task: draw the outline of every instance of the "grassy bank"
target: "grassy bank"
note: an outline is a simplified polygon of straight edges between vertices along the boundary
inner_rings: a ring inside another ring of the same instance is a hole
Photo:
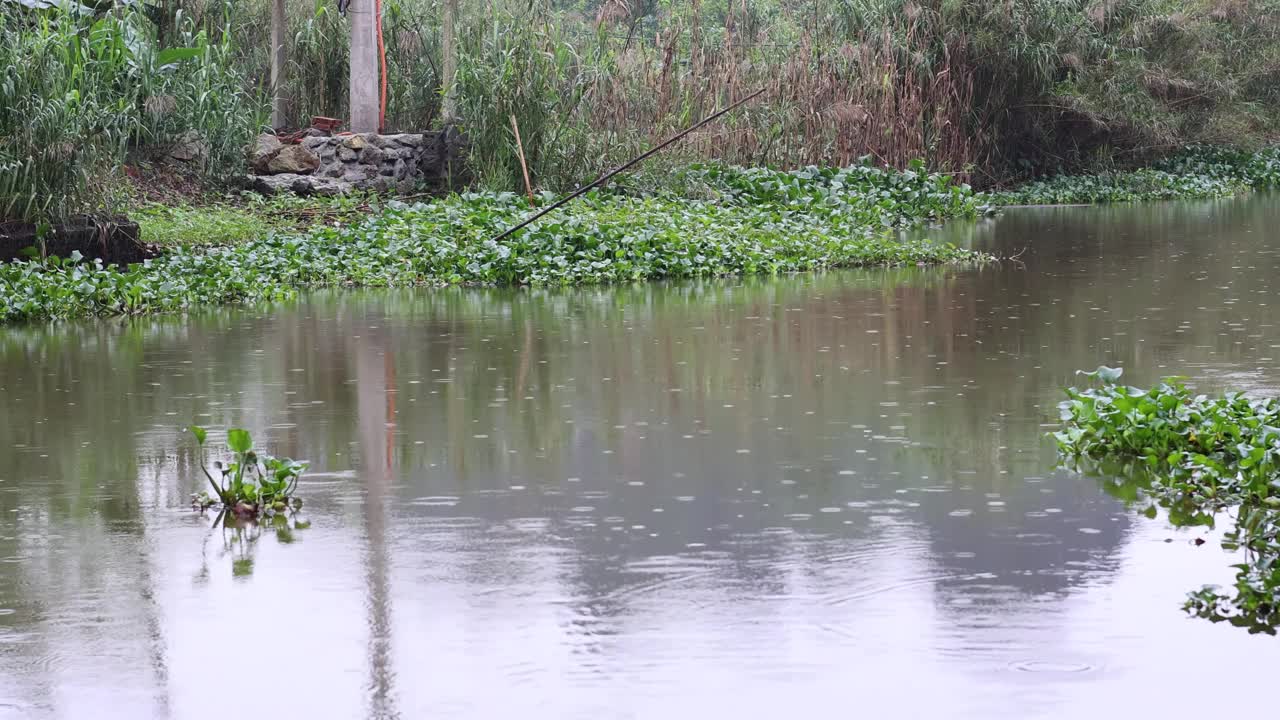
[[[124,270],[76,261],[19,262],[0,266],[0,322],[179,311],[201,305],[288,299],[301,288],[332,286],[395,287],[432,284],[571,285],[656,279],[786,273],[837,267],[983,261],[985,256],[950,246],[891,238],[891,229],[957,217],[975,217],[984,207],[972,190],[941,175],[859,166],[842,170],[773,171],[702,168],[691,170],[683,181],[707,199],[591,194],[498,244],[490,239],[531,211],[525,199],[509,194],[475,194],[415,205],[392,202],[361,220],[320,221],[304,232],[269,230],[245,240],[245,223],[231,223],[226,245],[203,246],[180,231],[184,214],[153,208],[160,225],[171,238],[164,256]],[[219,216],[196,212],[195,227]]]

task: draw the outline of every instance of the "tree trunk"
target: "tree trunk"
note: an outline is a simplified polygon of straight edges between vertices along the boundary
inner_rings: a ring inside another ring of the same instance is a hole
[[[350,92],[351,130],[358,133],[378,132],[379,112],[378,65],[374,0],[352,0],[348,12],[351,18],[350,65]]]
[[[443,116],[446,124],[454,123],[458,120],[456,89],[457,53],[455,27],[458,11],[458,0],[444,0],[442,19],[442,34],[443,76],[441,80],[444,95],[443,100]]]
[[[285,40],[287,28],[285,13],[285,0],[273,0],[271,12],[271,92],[272,98],[271,105],[272,111],[271,122],[274,129],[284,128],[287,123],[284,105],[284,85],[286,81],[286,59]]]

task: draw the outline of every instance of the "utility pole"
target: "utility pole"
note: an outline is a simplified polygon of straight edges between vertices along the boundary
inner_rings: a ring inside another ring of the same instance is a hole
[[[285,0],[272,0],[270,33],[272,50],[271,57],[271,107],[272,111],[271,122],[273,129],[283,128],[286,124],[284,105],[284,90],[286,67],[286,58],[285,39],[286,35]]]
[[[458,13],[458,0],[444,0],[442,18],[442,39],[441,43],[443,59],[442,64],[443,68],[442,87],[444,93],[443,102],[443,117],[446,125],[458,121],[456,86],[455,81],[457,69],[457,45],[455,31],[455,26]]]
[[[375,0],[352,0],[348,12],[351,18],[349,100],[351,116],[351,130],[358,133],[377,132],[379,123],[379,93],[378,80],[379,76],[376,37]]]

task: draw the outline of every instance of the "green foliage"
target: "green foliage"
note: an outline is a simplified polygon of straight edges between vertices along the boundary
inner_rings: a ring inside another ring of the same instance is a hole
[[[973,216],[979,209],[970,192],[939,177],[916,173],[910,179],[876,174],[878,191],[866,194],[821,191],[823,201],[789,202],[766,192],[758,174],[727,170],[708,175],[722,179],[739,172],[754,177],[763,194],[753,198],[739,187],[732,203],[591,193],[499,243],[490,240],[530,212],[526,201],[509,193],[454,196],[428,204],[389,203],[384,211],[356,225],[321,225],[301,235],[278,233],[229,247],[176,248],[169,254],[123,270],[94,263],[54,258],[0,265],[0,321],[181,311],[202,304],[269,301],[291,297],[297,288],[321,286],[384,287],[441,284],[571,285],[651,279],[782,273],[862,265],[901,265],[984,261],[984,255],[948,245],[888,238],[884,228],[907,226],[948,216]],[[866,183],[866,169],[850,169],[842,174]],[[842,173],[819,173],[832,184]]]
[[[198,207],[149,203],[129,210],[130,219],[140,224],[143,241],[167,248],[192,245],[225,245],[248,241],[280,227],[278,218],[267,217],[246,211],[243,207],[221,204]]]
[[[1104,368],[1085,374],[1102,382],[1099,387],[1067,390],[1068,399],[1060,404],[1063,429],[1054,434],[1064,465],[1123,478],[1115,486],[1138,489],[1127,494],[1136,500],[1146,496],[1168,511],[1170,522],[1176,525],[1212,525],[1222,512],[1234,512],[1235,526],[1222,541],[1225,549],[1245,551],[1245,562],[1238,565],[1233,597],[1222,594],[1218,588],[1207,587],[1191,594],[1185,608],[1198,617],[1272,634],[1280,627],[1280,401],[1250,399],[1236,392],[1217,399],[1192,394],[1178,379],[1168,379],[1150,391],[1119,385],[1120,371]]]
[[[381,204],[380,199],[375,195],[355,194],[332,197],[301,197],[290,194],[265,197],[252,192],[218,198],[199,205],[146,203],[133,206],[128,210],[129,218],[140,224],[143,241],[165,248],[238,244],[252,240],[271,232],[285,233],[319,224],[350,223],[362,218]]]
[[[1280,149],[1249,152],[1226,148],[1193,147],[1182,153],[1157,163],[1154,167],[1125,172],[1108,172],[1090,175],[1060,176],[1025,184],[1011,191],[996,192],[986,195],[994,205],[1032,205],[1112,203],[1157,200],[1226,197],[1253,189],[1271,189],[1280,185]]]
[[[204,150],[206,171],[231,173],[243,163],[243,148],[257,125],[254,102],[244,80],[228,62],[228,45],[213,42],[184,22],[170,40],[180,46],[160,48],[149,23],[141,14],[125,9],[98,16],[69,8],[34,11],[7,2],[0,6],[0,221],[54,222],[75,214],[110,212],[122,201],[118,172],[131,145],[166,145],[191,132]]]
[[[742,206],[768,205],[817,213],[828,211],[838,214],[856,213],[865,215],[867,224],[891,227],[958,217],[974,217],[987,210],[967,184],[956,183],[952,175],[926,172],[923,161],[914,161],[907,170],[900,172],[874,165],[868,157],[859,164],[845,168],[824,168],[812,167],[786,172],[763,168],[748,168],[713,165],[692,167],[686,171],[685,182],[700,181],[717,193],[720,199]]]
[[[215,461],[212,473],[203,461],[203,451],[207,438],[207,430],[193,425],[190,429],[202,451],[201,468],[210,484],[214,494],[200,493],[193,497],[193,504],[203,509],[220,502],[225,511],[240,517],[272,516],[290,509],[296,510],[301,507],[301,500],[293,497],[298,481],[307,467],[306,463],[255,453],[250,433],[245,429],[232,428],[227,431],[227,444],[235,458],[227,464]]]

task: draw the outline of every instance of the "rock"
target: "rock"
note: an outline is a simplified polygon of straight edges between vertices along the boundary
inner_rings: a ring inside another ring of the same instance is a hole
[[[331,145],[330,138],[323,135],[314,135],[303,138],[300,143],[304,147],[314,152],[318,152],[318,149]]]
[[[348,169],[342,177],[342,181],[353,183],[361,183],[368,179],[367,168],[357,166]]]
[[[269,176],[256,176],[252,178],[252,189],[265,194],[272,195],[285,191],[292,192],[301,195],[314,194],[328,196],[344,194],[350,192],[354,189],[352,184],[333,179],[287,173]]]
[[[344,162],[352,162],[356,161],[357,157],[356,151],[346,147],[340,147],[337,151],[337,157]]]
[[[286,173],[303,174],[309,174],[318,168],[320,164],[320,159],[308,149],[300,145],[289,145],[282,148],[267,164],[267,172],[274,174]]]
[[[359,153],[359,161],[363,164],[374,166],[380,165],[384,158],[384,152],[376,146],[370,145],[362,149]]]
[[[324,167],[320,174],[328,178],[339,178],[345,173],[346,169],[341,163],[334,163]]]
[[[266,195],[274,195],[279,192],[292,189],[292,185],[295,180],[301,176],[286,174],[280,175],[268,176],[250,176],[249,181],[249,186],[254,190]]]
[[[395,146],[394,135],[367,134],[365,137],[368,143],[373,146],[380,149],[383,149]]]
[[[202,135],[197,130],[188,130],[179,136],[170,147],[167,153],[168,158],[185,163],[195,164],[202,169],[208,158],[209,148]]]
[[[276,135],[269,134],[262,134],[256,139],[254,147],[250,150],[250,165],[257,173],[266,172],[268,163],[284,146]]]
[[[406,178],[408,174],[408,166],[403,159],[397,159],[393,168],[392,173],[397,180],[402,180]]]
[[[393,136],[398,144],[410,147],[419,147],[423,142],[423,135],[419,134],[408,134],[407,133]]]
[[[355,150],[360,150],[366,147],[368,144],[365,138],[360,135],[351,135],[345,137],[342,142],[343,146]]]
[[[320,179],[312,178],[313,182],[313,191],[316,195],[325,196],[333,196],[345,194],[352,192],[354,188],[351,184],[334,180]]]

